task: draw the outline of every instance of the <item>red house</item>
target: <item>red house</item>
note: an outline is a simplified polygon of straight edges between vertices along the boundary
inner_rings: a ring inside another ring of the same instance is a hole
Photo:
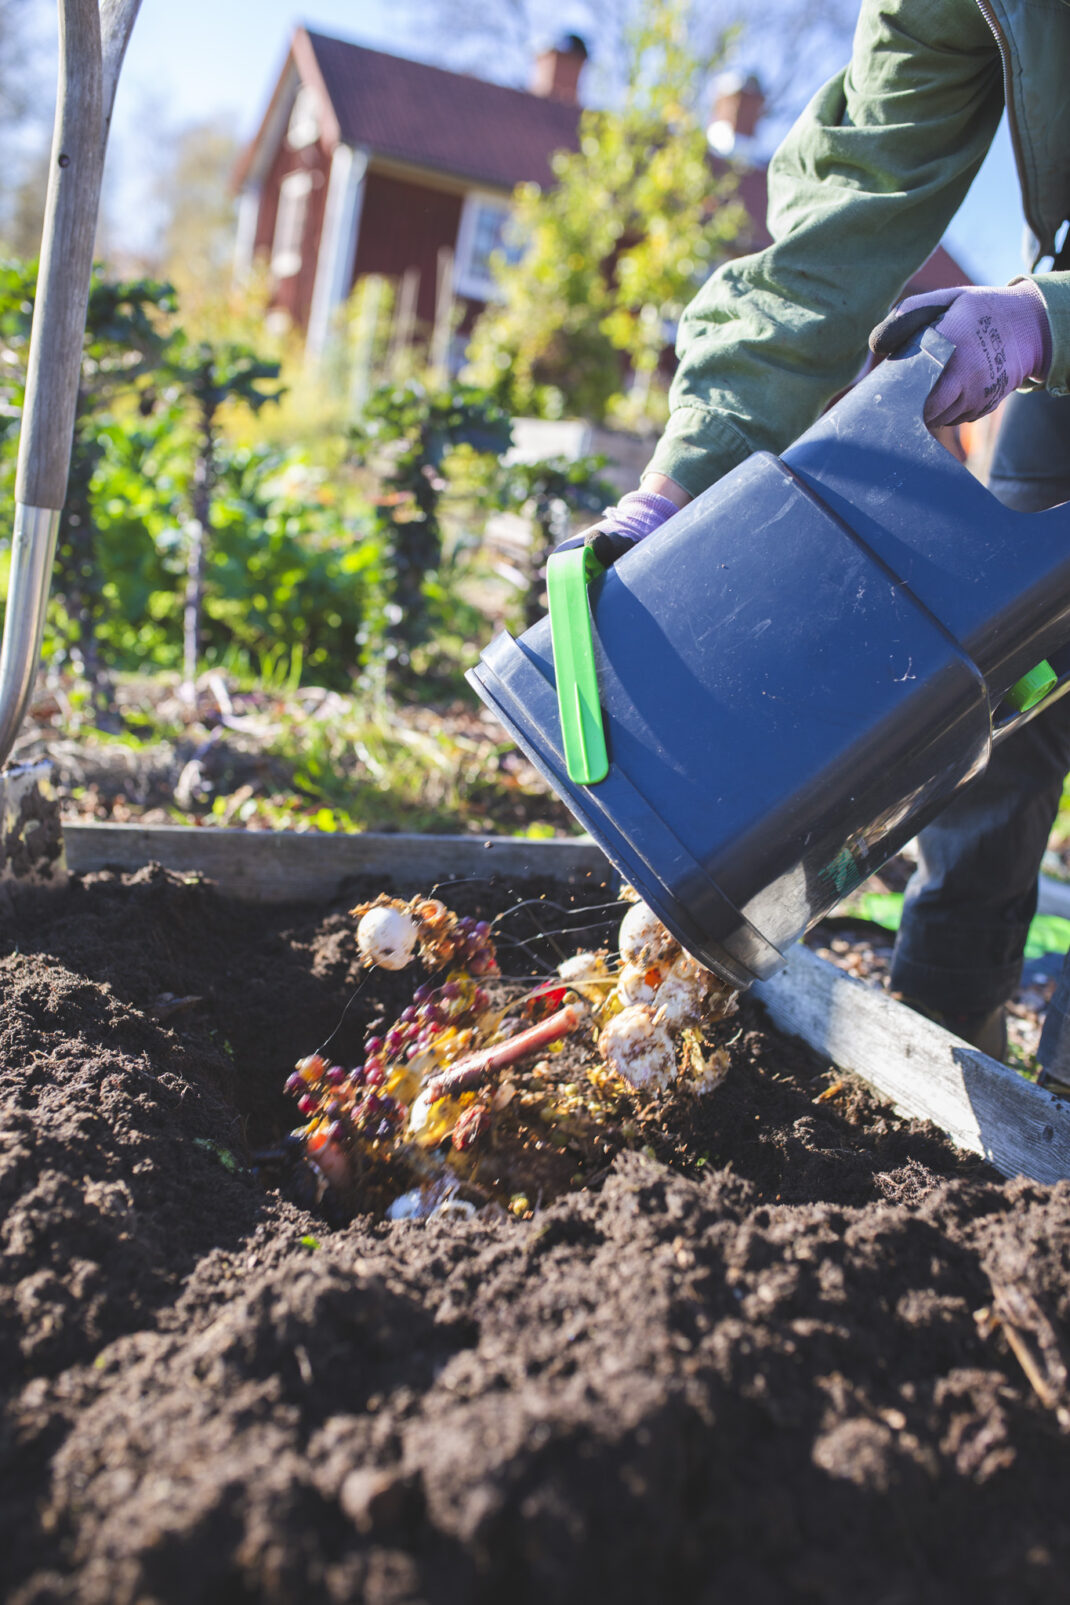
[[[430,326],[444,294],[481,307],[494,290],[489,264],[492,253],[500,248],[512,190],[523,181],[551,184],[550,156],[558,149],[576,146],[580,111],[576,89],[587,50],[575,36],[536,58],[531,91],[525,92],[405,59],[298,28],[259,131],[243,156],[237,176],[240,193],[236,262],[239,272],[257,256],[268,258],[274,283],[274,303],[306,331],[311,354],[323,350],[334,313],[361,276],[374,273],[409,284],[416,319]]]
[[[240,192],[236,263],[240,273],[258,256],[271,264],[274,304],[306,332],[310,355],[323,351],[334,315],[362,275],[380,275],[400,283],[409,319],[429,328],[452,300],[464,303],[463,328],[494,293],[489,259],[501,247],[513,189],[522,181],[552,184],[552,152],[577,146],[579,117],[578,86],[587,51],[573,34],[535,59],[531,90],[516,90],[298,28],[259,130],[242,158],[236,178]],[[722,78],[708,135],[714,164],[730,161],[741,169],[740,195],[753,222],[740,251],[766,244],[766,165],[754,135],[763,103],[756,79]],[[909,292],[971,282],[941,246],[910,283]]]

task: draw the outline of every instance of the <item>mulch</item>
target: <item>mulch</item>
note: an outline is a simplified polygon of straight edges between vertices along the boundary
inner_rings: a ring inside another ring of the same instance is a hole
[[[333,1227],[256,1176],[251,1153],[293,1119],[280,1087],[293,1061],[337,1029],[335,1053],[355,1053],[379,1000],[360,981],[351,923],[342,908],[250,909],[156,868],[128,877],[90,875],[58,894],[13,894],[0,912],[0,1359],[0,1567],[4,1598],[18,1604],[367,1601],[374,1605],[696,1601],[706,1605],[923,1605],[1049,1602],[1064,1596],[1070,1533],[1062,1480],[1068,1451],[1066,1344],[1070,1334],[1070,1187],[1004,1182],[928,1128],[898,1119],[812,1053],[773,1031],[755,1004],[718,1028],[731,1067],[705,1100],[666,1099],[656,1139],[619,1155],[599,1182],[519,1221],[498,1210],[413,1224],[362,1214]],[[466,911],[493,912],[532,888],[462,888]]]

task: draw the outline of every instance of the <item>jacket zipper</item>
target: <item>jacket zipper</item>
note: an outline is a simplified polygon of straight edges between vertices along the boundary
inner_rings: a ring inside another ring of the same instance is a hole
[[[1006,107],[1012,145],[1022,196],[1025,217],[1038,247],[1034,262],[1054,249],[1054,242],[1048,247],[1035,218],[1030,211],[1032,199],[1024,162],[1019,126],[1016,114],[1009,45],[988,0],[976,0],[978,8],[994,37],[1002,59]]]

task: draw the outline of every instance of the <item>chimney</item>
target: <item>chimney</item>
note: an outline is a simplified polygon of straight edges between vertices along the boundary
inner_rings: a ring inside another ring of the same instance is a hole
[[[581,72],[588,57],[588,51],[582,39],[574,34],[567,34],[557,44],[541,52],[535,59],[531,87],[531,92],[539,96],[572,105],[578,104],[578,85]]]
[[[727,156],[753,137],[764,107],[764,96],[758,80],[753,74],[744,77],[737,73],[724,74],[718,81],[712,119],[708,132],[709,144],[718,155]]]

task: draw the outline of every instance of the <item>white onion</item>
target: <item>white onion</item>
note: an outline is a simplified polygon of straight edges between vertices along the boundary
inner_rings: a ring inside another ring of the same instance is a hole
[[[647,979],[651,967],[634,964],[626,964],[620,973],[617,984],[617,995],[626,1006],[650,1003],[655,999],[656,989]]]
[[[678,944],[650,908],[644,902],[637,902],[626,913],[620,925],[618,944],[622,959],[627,964],[644,964],[670,962],[679,951]]]
[[[673,1042],[666,1027],[655,1020],[655,1010],[647,1004],[626,1007],[606,1025],[599,1038],[599,1049],[609,1068],[632,1086],[649,1091],[661,1091],[675,1078],[676,1069]]]
[[[357,942],[361,955],[370,962],[388,970],[401,970],[411,961],[420,929],[410,913],[382,904],[369,910],[361,919],[357,928]]]
[[[678,974],[675,967],[658,990],[656,997],[656,1006],[663,1023],[671,1032],[696,1023],[700,1020],[708,986],[708,979],[696,975]]]

